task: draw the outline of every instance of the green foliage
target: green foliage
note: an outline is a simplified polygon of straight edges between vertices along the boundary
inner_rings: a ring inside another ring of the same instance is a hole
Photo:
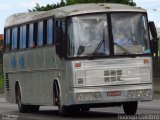
[[[133,0],[66,0],[66,4],[69,5],[75,4],[78,3],[117,3],[126,4],[132,6],[136,6],[136,3],[133,2]]]
[[[126,4],[132,6],[136,6],[136,3],[133,2],[133,0],[66,0],[66,2],[63,1],[65,0],[61,0],[61,2],[56,4],[48,4],[45,6],[41,6],[37,3],[35,7],[31,10],[27,10],[30,12],[42,11],[46,11],[61,7],[68,5],[78,4],[85,3],[117,3]]]
[[[37,3],[35,7],[31,10],[27,10],[30,12],[42,11],[46,11],[54,9],[65,6],[67,4],[63,1],[65,0],[61,0],[61,2],[56,4],[48,4],[45,6],[41,6]]]

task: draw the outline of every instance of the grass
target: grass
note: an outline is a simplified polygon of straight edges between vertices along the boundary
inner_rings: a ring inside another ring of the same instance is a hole
[[[3,74],[0,73],[0,92],[2,92],[4,87],[4,79]]]

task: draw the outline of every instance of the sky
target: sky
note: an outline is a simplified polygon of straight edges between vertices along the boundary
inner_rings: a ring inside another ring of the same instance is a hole
[[[4,34],[3,33],[4,26],[5,22],[5,19],[9,16],[16,13],[28,12],[28,9],[33,9],[31,8],[35,7],[36,3],[40,3],[38,4],[43,5],[55,3],[59,2],[61,0],[0,0],[0,33]],[[135,3],[136,1],[137,7],[145,8],[148,12],[148,16],[150,21],[154,21],[156,25],[156,26],[160,28],[160,0],[133,0]]]

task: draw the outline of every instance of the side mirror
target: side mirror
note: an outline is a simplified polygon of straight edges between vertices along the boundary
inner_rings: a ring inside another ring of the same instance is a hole
[[[151,34],[154,40],[155,39],[157,38],[157,31],[155,25],[153,21],[152,21],[148,23],[149,25],[149,29],[150,27]]]
[[[85,47],[83,46],[79,46],[79,48],[77,54],[77,55],[81,55],[85,50]]]

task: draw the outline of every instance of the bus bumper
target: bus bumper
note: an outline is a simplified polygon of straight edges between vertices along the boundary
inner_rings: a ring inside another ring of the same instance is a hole
[[[73,105],[88,104],[105,103],[120,103],[134,101],[151,101],[152,99],[153,91],[152,84],[144,84],[142,85],[129,85],[117,86],[113,86],[95,87],[89,87],[77,88],[73,88],[73,89],[69,91],[69,95],[68,97],[69,101],[69,105]]]

